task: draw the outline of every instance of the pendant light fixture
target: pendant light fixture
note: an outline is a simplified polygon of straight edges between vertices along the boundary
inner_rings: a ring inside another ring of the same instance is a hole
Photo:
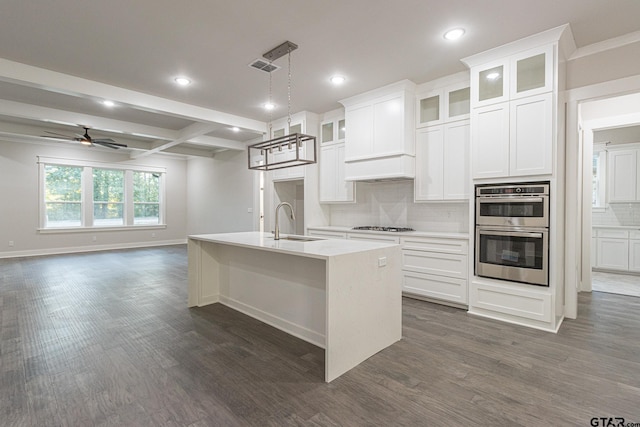
[[[268,140],[248,146],[248,169],[267,171],[317,163],[316,144],[316,137],[299,133],[290,134],[272,139],[272,107],[269,111]],[[291,129],[291,52],[297,48],[297,44],[287,41],[265,53],[263,57],[271,63],[284,55],[288,55],[288,94],[287,129]],[[272,80],[271,71],[269,71],[269,105],[273,106],[271,95]]]

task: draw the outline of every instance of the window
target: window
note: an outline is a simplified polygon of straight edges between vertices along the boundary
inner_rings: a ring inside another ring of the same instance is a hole
[[[134,224],[159,224],[160,218],[160,174],[147,172],[134,172],[133,177],[134,220]]]
[[[69,227],[80,226],[82,222],[82,205],[81,201],[82,191],[82,167],[74,167],[51,165],[46,165],[44,169],[46,186],[45,195],[45,227]]]
[[[606,206],[606,167],[607,153],[603,144],[594,144],[592,162],[592,208],[595,210],[603,210]]]
[[[164,217],[163,213],[164,169],[139,166],[98,163],[39,157],[40,177],[40,229],[84,229],[150,226],[163,226]]]
[[[98,226],[124,225],[124,171],[120,170],[93,169],[93,225]]]

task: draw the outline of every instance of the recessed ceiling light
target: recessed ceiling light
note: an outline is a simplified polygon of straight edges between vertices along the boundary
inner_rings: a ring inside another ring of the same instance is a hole
[[[346,81],[345,77],[339,75],[335,75],[330,78],[331,83],[335,84],[333,85],[338,85],[342,84]]]
[[[116,104],[113,101],[109,100],[103,100],[102,103],[104,106],[111,107],[112,107]]]
[[[174,80],[178,85],[183,86],[187,86],[191,84],[191,80],[189,78],[185,77],[176,77]]]
[[[444,33],[444,38],[448,40],[456,40],[463,36],[465,34],[465,30],[462,28],[457,28],[448,31]]]
[[[241,129],[237,127],[233,127],[230,129],[234,132],[239,132],[240,130]]]
[[[263,105],[263,107],[267,110],[273,110],[275,107],[276,106],[272,103],[268,102]]]
[[[500,77],[500,73],[496,72],[494,72],[487,74],[486,77],[489,80],[495,80]]]

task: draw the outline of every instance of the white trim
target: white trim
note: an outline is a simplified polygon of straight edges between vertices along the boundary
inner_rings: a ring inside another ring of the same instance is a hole
[[[121,164],[108,162],[101,162],[82,160],[78,159],[60,158],[41,156],[37,156],[38,160],[37,163],[41,163],[48,164],[66,166],[89,167],[103,169],[132,170],[141,172],[166,173],[166,168],[162,167],[158,167],[132,164],[128,163]]]
[[[106,226],[98,227],[75,227],[53,228],[38,228],[37,230],[39,234],[61,234],[76,233],[93,232],[116,231],[146,230],[161,229],[167,229],[167,224],[159,224],[157,225],[139,225],[117,226],[110,227]]]
[[[179,239],[154,242],[142,242],[104,245],[59,248],[6,252],[0,252],[0,259],[7,258],[42,256],[62,254],[89,252],[113,250],[163,246],[187,244],[187,238],[184,239]]]
[[[640,31],[636,31],[621,36],[605,40],[579,48],[567,59],[570,61],[609,50],[621,47],[632,43],[640,42]]]

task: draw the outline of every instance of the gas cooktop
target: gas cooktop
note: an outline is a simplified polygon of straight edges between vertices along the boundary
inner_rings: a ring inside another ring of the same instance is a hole
[[[354,227],[351,229],[356,230],[378,231],[393,232],[403,232],[414,231],[414,229],[406,227],[391,227],[371,226],[357,226],[359,227]]]

